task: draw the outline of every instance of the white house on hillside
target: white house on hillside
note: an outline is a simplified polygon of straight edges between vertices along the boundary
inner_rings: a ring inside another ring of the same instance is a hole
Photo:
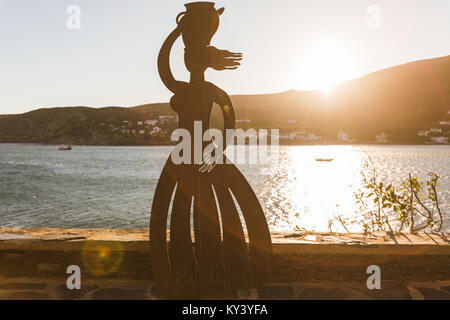
[[[382,133],[375,136],[377,143],[383,143],[381,144],[389,143],[389,139],[387,135],[386,136],[385,132],[382,132]]]
[[[435,143],[442,144],[447,144],[449,143],[449,139],[448,137],[444,137],[440,136],[442,137],[431,137],[431,139],[430,140]]]
[[[320,136],[317,136],[313,133],[309,133],[306,138],[307,141],[314,141],[319,140],[323,137]]]
[[[146,125],[150,125],[155,126],[158,122],[158,120],[146,120],[145,123]]]
[[[159,120],[162,122],[168,122],[177,120],[178,119],[177,117],[179,116],[169,115],[159,115]]]
[[[438,128],[430,128],[431,133],[442,133],[442,129]]]
[[[350,140],[349,135],[346,133],[342,131],[339,131],[338,136],[337,135],[338,140],[346,142],[349,142]]]
[[[151,135],[161,132],[161,128],[159,127],[154,127],[150,133]]]

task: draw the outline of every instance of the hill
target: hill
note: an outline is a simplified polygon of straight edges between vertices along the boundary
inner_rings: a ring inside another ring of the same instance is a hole
[[[342,130],[357,141],[363,143],[372,142],[377,134],[384,132],[391,137],[391,143],[421,143],[426,141],[417,135],[417,130],[440,126],[438,122],[449,121],[450,101],[450,56],[440,58],[418,61],[374,72],[363,77],[342,83],[326,94],[319,91],[291,91],[275,94],[253,95],[232,95],[239,127],[266,128],[279,128],[282,133],[303,129],[320,135],[322,143],[334,143],[338,132]],[[176,129],[176,118],[168,103],[159,103],[128,108],[118,107],[97,108],[71,107],[41,109],[18,115],[8,115],[0,116],[0,142],[21,143],[73,144],[94,145],[145,145],[168,144],[171,130]],[[441,129],[443,135],[449,134],[450,126],[442,124]],[[159,119],[158,123],[144,124],[137,122]]]

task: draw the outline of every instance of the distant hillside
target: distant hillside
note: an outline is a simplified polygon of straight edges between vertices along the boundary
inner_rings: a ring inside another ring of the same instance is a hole
[[[232,98],[236,106],[238,117],[251,119],[263,126],[276,126],[283,128],[288,120],[296,120],[299,126],[307,128],[316,128],[324,134],[334,135],[338,130],[343,130],[363,141],[370,141],[375,134],[385,131],[392,133],[409,131],[436,125],[437,121],[446,120],[450,109],[450,56],[440,58],[415,62],[376,72],[354,80],[343,83],[332,90],[327,96],[317,91],[307,92],[291,91],[279,94],[255,96],[236,96]]]
[[[383,132],[394,137],[390,140],[395,143],[419,143],[424,142],[417,136],[417,130],[438,126],[438,121],[449,121],[450,99],[450,56],[439,58],[419,61],[383,70],[343,83],[335,88],[327,95],[319,91],[291,91],[275,94],[232,96],[237,118],[247,122],[239,122],[238,126],[258,128],[279,128],[283,131],[306,129],[323,137],[322,142],[334,142],[338,131],[343,130],[359,142],[372,142],[375,135]],[[83,107],[73,107],[41,109],[23,114],[0,116],[0,142],[101,145],[151,145],[168,143],[170,133],[176,126],[175,120],[145,127],[136,125],[137,121],[156,119],[161,115],[175,115],[168,103],[138,106],[130,108],[112,107],[98,109]],[[162,132],[154,134],[148,133],[157,125]],[[450,126],[442,126],[442,134],[449,134]]]
[[[23,143],[73,144],[86,145],[148,145],[165,143],[164,137],[152,137],[144,141],[141,137],[130,134],[122,134],[118,131],[112,132],[110,125],[117,129],[121,127],[128,129],[129,125],[124,123],[124,120],[136,124],[137,120],[157,118],[161,115],[175,114],[170,108],[168,104],[154,104],[152,105],[135,107],[131,108],[115,107],[100,108],[72,107],[41,109],[18,115],[12,115],[5,118],[0,118],[0,142]]]

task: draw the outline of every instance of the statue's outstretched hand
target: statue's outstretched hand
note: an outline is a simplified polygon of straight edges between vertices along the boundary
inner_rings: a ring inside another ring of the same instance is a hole
[[[203,161],[198,170],[202,173],[209,173],[215,168],[216,164],[216,163],[215,159],[210,157],[211,156],[204,156],[204,157]]]
[[[242,60],[242,53],[235,53],[225,50],[221,50],[216,48],[212,46],[207,47],[208,63],[210,67],[216,70],[232,70],[237,69],[240,64],[239,60]]]

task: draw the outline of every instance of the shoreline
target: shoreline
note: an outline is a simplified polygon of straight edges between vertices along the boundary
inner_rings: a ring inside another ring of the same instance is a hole
[[[412,143],[410,144],[389,144],[367,143],[352,143],[344,144],[340,143],[332,144],[334,143],[312,144],[284,144],[280,143],[279,146],[342,146],[396,146],[400,147],[403,146],[450,146],[450,143],[446,144],[431,144],[433,143],[419,144]],[[96,144],[97,145],[92,145],[80,144],[82,145],[74,144],[69,144],[70,146],[81,147],[163,147],[176,146],[176,142],[172,144],[162,144],[148,145],[144,144],[140,145],[102,145]],[[48,146],[61,146],[61,144],[44,143],[32,142],[0,142],[0,145],[25,145]],[[247,146],[245,145],[234,145],[237,146]]]

